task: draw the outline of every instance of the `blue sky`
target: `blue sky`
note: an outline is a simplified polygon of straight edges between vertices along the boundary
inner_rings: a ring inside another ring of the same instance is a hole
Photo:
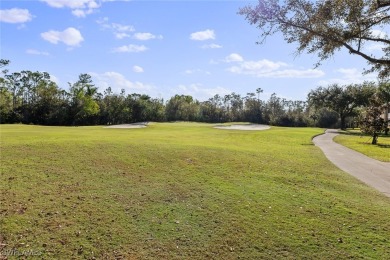
[[[261,87],[264,91],[262,98],[266,99],[274,92],[281,97],[304,100],[311,89],[333,83],[347,84],[377,79],[375,74],[365,75],[360,74],[367,65],[363,59],[341,51],[317,69],[313,68],[318,58],[314,55],[304,54],[298,56],[294,54],[296,45],[285,43],[281,35],[276,35],[269,39],[262,45],[255,44],[261,32],[236,13],[242,7],[257,1],[126,1],[104,0],[53,0],[31,1],[0,0],[1,58],[11,60],[10,71],[28,70],[49,72],[61,88],[68,89],[68,82],[76,82],[80,73],[89,73],[101,92],[109,86],[117,93],[123,88],[128,93],[141,93],[156,97],[168,98],[175,94],[189,94],[202,101],[211,97],[215,94],[223,95],[234,92],[244,95]],[[375,51],[375,46],[367,46]]]

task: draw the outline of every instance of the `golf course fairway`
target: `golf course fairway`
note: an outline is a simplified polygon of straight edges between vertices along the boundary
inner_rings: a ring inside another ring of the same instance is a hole
[[[311,259],[345,259],[353,258],[390,259],[390,199],[336,168],[312,142],[312,137],[324,131],[318,128],[287,128],[275,127],[262,131],[219,130],[211,124],[189,123],[149,123],[147,127],[136,129],[111,129],[100,126],[82,127],[57,127],[22,125],[0,125],[1,160],[0,167],[0,251],[10,259],[16,259],[14,252],[28,254],[28,259],[116,259],[266,259],[270,258]]]

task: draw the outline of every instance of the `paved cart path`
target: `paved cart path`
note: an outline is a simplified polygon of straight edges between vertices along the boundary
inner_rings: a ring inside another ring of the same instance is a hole
[[[339,168],[360,180],[370,186],[378,190],[390,198],[390,163],[386,162],[381,162],[377,160],[373,159],[353,150],[334,142],[333,138],[338,135],[338,131],[334,129],[327,129],[325,133],[314,138],[313,139],[314,144],[320,148],[328,159]]]

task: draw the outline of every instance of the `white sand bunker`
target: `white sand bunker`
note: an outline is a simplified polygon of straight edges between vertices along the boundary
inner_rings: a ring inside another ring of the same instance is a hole
[[[104,128],[144,128],[149,124],[146,122],[141,122],[139,123],[127,124],[113,125],[107,126]]]
[[[266,130],[270,128],[271,127],[267,125],[255,124],[238,124],[234,125],[218,125],[213,128],[231,130],[246,130],[253,131]]]

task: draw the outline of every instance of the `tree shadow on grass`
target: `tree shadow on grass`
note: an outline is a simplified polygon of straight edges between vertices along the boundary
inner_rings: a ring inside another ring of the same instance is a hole
[[[371,142],[361,142],[360,144],[372,146],[375,146],[379,148],[390,148],[390,144],[384,144],[378,143],[375,145],[371,144]]]
[[[381,148],[390,148],[390,144],[384,144],[378,143],[375,145],[372,144],[371,141],[365,141],[367,142],[362,141],[364,142],[358,142],[358,144],[371,146],[375,146]],[[380,140],[379,141],[380,143]]]

